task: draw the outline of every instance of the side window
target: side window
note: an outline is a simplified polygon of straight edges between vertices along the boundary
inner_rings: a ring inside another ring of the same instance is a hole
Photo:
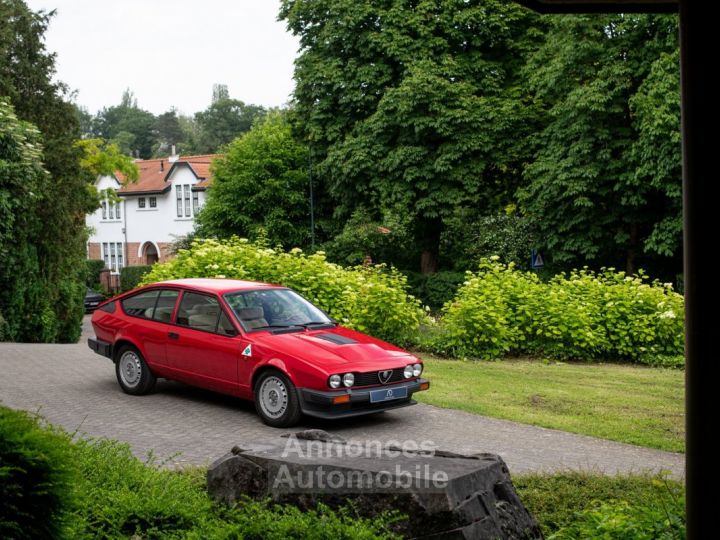
[[[159,295],[152,318],[157,321],[166,323],[170,323],[172,315],[179,292],[175,290],[162,290]]]
[[[121,303],[123,310],[127,315],[145,318],[152,318],[157,298],[159,294],[159,290],[153,290],[151,291],[143,292],[122,300]]]
[[[211,296],[189,292],[184,292],[182,298],[179,308],[176,323],[180,325],[186,326],[190,328],[211,332],[215,332],[217,327],[221,310],[217,298]]]
[[[222,335],[229,336],[233,336],[237,335],[237,331],[226,314],[225,312],[221,312],[217,330],[217,333]]]

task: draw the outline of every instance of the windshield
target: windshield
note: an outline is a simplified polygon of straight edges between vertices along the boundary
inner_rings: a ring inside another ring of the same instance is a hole
[[[225,294],[224,297],[231,308],[236,318],[246,330],[273,328],[302,327],[307,326],[332,324],[331,320],[319,309],[290,289],[262,289],[260,290],[244,291]]]

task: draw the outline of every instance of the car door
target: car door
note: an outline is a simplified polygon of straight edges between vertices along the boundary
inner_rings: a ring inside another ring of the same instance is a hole
[[[145,359],[150,366],[162,366],[167,364],[166,345],[168,337],[168,329],[178,294],[178,290],[171,290],[151,289],[121,300],[122,308],[131,323],[125,330],[128,335],[137,339],[141,346]]]
[[[188,383],[222,392],[234,394],[238,394],[238,364],[240,353],[236,330],[229,320],[216,296],[192,291],[183,291],[175,319],[175,324],[168,333],[167,350],[168,362],[178,379]]]

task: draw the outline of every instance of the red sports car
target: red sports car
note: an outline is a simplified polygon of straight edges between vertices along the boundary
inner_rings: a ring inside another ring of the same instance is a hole
[[[262,283],[223,279],[183,279],[162,282],[136,289],[102,303],[91,318],[97,338],[88,340],[89,348],[114,361],[118,383],[125,393],[139,395],[151,391],[157,378],[171,379],[252,400],[264,423],[278,427],[290,426],[298,422],[302,414],[323,418],[341,418],[366,414],[413,405],[412,394],[429,388],[429,381],[422,378],[423,362],[408,352],[385,342],[340,326],[319,309],[289,288]]]

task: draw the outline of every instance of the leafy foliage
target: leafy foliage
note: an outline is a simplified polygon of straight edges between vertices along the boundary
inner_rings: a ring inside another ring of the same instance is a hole
[[[684,347],[683,321],[684,307],[682,296],[674,292],[671,285],[649,282],[645,274],[630,276],[610,268],[597,273],[584,269],[567,274],[559,274],[544,284],[535,274],[516,270],[512,264],[506,265],[484,258],[477,273],[468,272],[467,280],[458,292],[457,298],[444,306],[440,332],[435,338],[433,346],[436,351],[457,356],[496,358],[509,353],[541,354],[557,358],[591,359],[596,358],[620,358],[653,363],[657,355],[682,355]]]
[[[193,150],[200,153],[212,153],[217,151],[222,147],[250,130],[256,120],[261,118],[266,114],[266,110],[261,106],[246,104],[242,101],[221,96],[219,99],[215,99],[207,109],[196,113],[194,119],[196,126],[196,135],[193,141]]]
[[[206,240],[194,242],[190,250],[180,250],[176,258],[166,263],[154,265],[151,272],[144,277],[143,283],[179,278],[202,277],[221,277],[251,280],[281,284],[294,289],[344,325],[399,344],[408,344],[416,339],[418,326],[425,319],[419,301],[406,292],[406,277],[394,269],[381,265],[347,268],[328,262],[322,252],[306,255],[297,247],[288,253],[253,244],[244,239],[232,238],[225,241]]]
[[[101,259],[89,259],[85,261],[86,271],[86,285],[92,289],[97,290],[100,286],[100,273],[105,267],[105,261]]]
[[[139,107],[136,98],[130,89],[125,89],[120,104],[105,108],[97,114],[93,121],[93,132],[95,137],[108,140],[117,145],[124,154],[146,159],[151,157],[155,140],[154,128],[156,120],[152,113]]]
[[[254,126],[252,130],[232,142],[227,148],[224,156],[213,162],[213,187],[209,190],[207,200],[198,218],[199,234],[206,236],[225,237],[237,235],[254,239],[265,238],[273,245],[281,244],[293,247],[307,245],[310,231],[307,164],[307,150],[292,139],[290,126],[282,113],[273,113]]]
[[[134,266],[127,266],[120,269],[120,284],[122,292],[128,291],[137,287],[143,280],[144,276],[152,270],[152,266],[148,265],[138,265]]]
[[[37,153],[42,140],[43,154],[34,154],[35,170],[29,170],[25,187],[19,190],[2,191],[2,201],[25,213],[10,222],[17,234],[12,266],[6,266],[4,257],[2,269],[15,272],[25,281],[21,284],[0,283],[6,297],[12,295],[11,303],[17,308],[13,315],[0,306],[11,328],[10,339],[30,341],[76,341],[79,336],[83,305],[86,244],[85,213],[92,210],[96,200],[80,168],[80,151],[73,144],[79,136],[77,108],[67,101],[66,87],[54,80],[54,55],[47,52],[44,45],[44,33],[52,15],[44,12],[34,13],[20,0],[2,0],[0,6],[0,96],[8,96],[18,118],[35,125],[41,134],[29,140]],[[2,121],[5,126],[12,122],[5,102]],[[42,167],[50,174],[37,176]],[[13,197],[23,197],[23,201],[13,201]]]
[[[534,218],[546,250],[556,262],[566,265],[592,263],[621,266],[633,273],[640,263],[653,261],[650,255],[677,255],[680,240],[679,71],[677,52],[677,21],[675,16],[618,15],[554,16],[547,40],[532,57],[526,69],[536,100],[547,107],[549,117],[546,128],[533,141],[538,152],[525,171],[529,184],[520,191],[521,205]]]
[[[441,271],[432,274],[408,273],[408,281],[412,294],[417,297],[427,306],[434,310],[438,310],[443,307],[446,303],[454,298],[460,286],[464,283],[466,276],[464,272]]]
[[[69,522],[69,511],[74,505],[79,494],[76,490],[76,484],[80,479],[74,466],[74,455],[69,444],[69,438],[64,434],[39,425],[37,419],[24,412],[0,407],[0,538],[23,539],[52,538],[62,537]]]
[[[370,208],[399,208],[412,219],[411,235],[423,254],[421,270],[426,273],[436,271],[440,237],[446,221],[457,207],[479,207],[491,212],[504,205],[517,187],[523,161],[529,157],[527,146],[520,143],[536,123],[535,107],[523,102],[524,91],[519,84],[519,70],[526,52],[539,38],[540,18],[515,3],[495,0],[465,2],[425,0],[411,4],[404,2],[368,3],[349,0],[283,0],[280,16],[300,39],[301,53],[296,62],[295,114],[300,135],[309,141],[321,177],[337,204],[336,217],[347,217],[360,205]]]
[[[519,495],[528,509],[538,520],[546,536],[558,540],[587,538],[648,540],[653,539],[680,540],[685,538],[684,490],[682,484],[662,476],[636,475],[623,475],[613,476],[583,472],[565,472],[552,475],[533,474],[514,477],[514,483]]]

